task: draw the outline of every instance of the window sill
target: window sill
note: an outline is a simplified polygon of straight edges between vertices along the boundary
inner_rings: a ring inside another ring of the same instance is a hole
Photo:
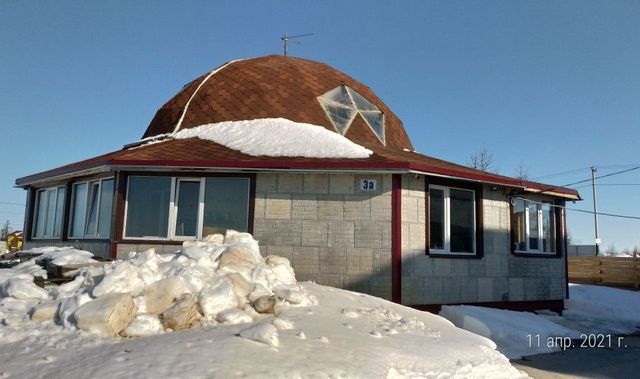
[[[514,256],[522,257],[526,257],[547,258],[559,258],[562,256],[561,255],[555,252],[545,253],[547,252],[541,252],[521,251],[511,251]]]
[[[434,258],[442,258],[465,259],[480,259],[483,257],[476,253],[462,253],[440,252],[436,252],[427,250],[424,255]]]

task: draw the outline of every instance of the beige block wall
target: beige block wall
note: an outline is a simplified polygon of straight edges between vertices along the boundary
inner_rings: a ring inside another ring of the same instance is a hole
[[[169,254],[174,253],[182,248],[180,244],[158,244],[142,243],[138,244],[132,243],[118,243],[116,250],[116,255],[117,259],[123,259],[127,257],[128,253],[132,252],[136,252],[140,253],[152,248],[159,254]]]
[[[391,175],[319,174],[282,174],[262,173],[257,175],[254,226],[254,236],[259,242],[262,254],[285,256],[291,260],[298,280],[310,280],[322,284],[353,290],[391,299]],[[360,180],[364,178],[377,180],[377,191],[363,191],[359,189]]]
[[[110,241],[90,241],[78,240],[56,241],[43,241],[33,240],[31,241],[25,241],[24,250],[28,249],[47,246],[65,247],[69,246],[88,251],[97,256],[107,258],[110,256]]]
[[[491,191],[486,185],[483,191],[484,255],[481,259],[474,259],[431,257],[425,255],[426,246],[425,235],[426,226],[425,191],[425,176],[403,175],[402,183],[402,304],[434,304],[563,299],[565,295],[565,280],[564,259],[553,257],[518,257],[510,253],[510,212],[508,198],[502,191]]]

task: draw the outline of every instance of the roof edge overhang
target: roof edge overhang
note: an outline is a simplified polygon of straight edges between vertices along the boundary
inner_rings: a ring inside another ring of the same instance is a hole
[[[235,170],[252,171],[279,171],[283,170],[301,172],[317,171],[352,172],[374,171],[378,173],[411,173],[436,176],[514,188],[527,192],[572,200],[582,200],[576,190],[492,175],[486,175],[481,172],[472,173],[407,162],[374,162],[359,160],[319,160],[314,162],[278,161],[261,160],[249,161],[183,161],[161,160],[124,160],[114,159],[81,170],[77,170],[50,175],[46,172],[25,177],[16,180],[16,186],[24,188],[41,183],[56,181],[111,171],[164,171],[187,170],[202,170],[213,169],[225,171]]]

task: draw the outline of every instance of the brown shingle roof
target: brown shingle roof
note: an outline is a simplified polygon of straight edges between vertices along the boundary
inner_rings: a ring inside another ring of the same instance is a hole
[[[188,107],[179,129],[184,129],[215,122],[247,120],[259,118],[285,118],[293,121],[319,125],[335,132],[335,129],[318,102],[317,97],[341,85],[345,85],[354,89],[381,110],[385,114],[386,134],[386,146],[400,148],[413,148],[401,121],[369,87],[323,63],[298,58],[273,55],[257,58],[237,61],[221,66],[207,81],[208,73],[203,75],[186,86],[175,96],[160,108],[142,138],[173,132],[191,96],[195,94]],[[382,145],[358,114],[346,136],[357,143],[373,147]]]
[[[371,171],[386,170],[402,172],[413,171],[429,174],[444,175],[464,179],[504,185],[519,188],[528,188],[579,197],[576,190],[531,182],[480,171],[464,166],[408,151],[380,146],[371,157],[363,159],[338,159],[291,157],[251,156],[211,141],[194,138],[192,139],[176,140],[171,139],[161,142],[125,149],[15,180],[17,185],[24,186],[34,182],[102,166],[108,167],[119,166],[153,167],[201,168],[242,169],[261,169],[288,170],[292,169],[361,170]]]

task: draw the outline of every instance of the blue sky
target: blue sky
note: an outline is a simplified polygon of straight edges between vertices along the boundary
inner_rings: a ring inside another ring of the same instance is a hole
[[[533,179],[563,185],[591,177],[588,166],[598,166],[601,175],[640,165],[640,2],[628,0],[520,1],[249,1],[97,1],[0,1],[0,119],[5,162],[0,179],[0,202],[24,203],[25,191],[13,188],[15,178],[111,151],[140,138],[156,110],[186,83],[226,61],[239,58],[282,53],[281,34],[316,33],[290,46],[290,55],[323,61],[370,86],[401,117],[417,151],[466,165],[471,154],[486,145],[502,174],[512,175],[521,161]],[[640,186],[599,186],[599,211],[640,217]],[[600,217],[603,247],[613,244],[620,249],[640,244],[640,221]],[[593,216],[569,211],[568,226],[574,242],[593,243]],[[0,220],[22,225],[22,206],[0,203]],[[601,180],[603,184],[640,184],[640,169]],[[593,206],[589,187],[579,189],[585,201],[570,205],[583,210]],[[572,174],[548,175],[573,170]]]

